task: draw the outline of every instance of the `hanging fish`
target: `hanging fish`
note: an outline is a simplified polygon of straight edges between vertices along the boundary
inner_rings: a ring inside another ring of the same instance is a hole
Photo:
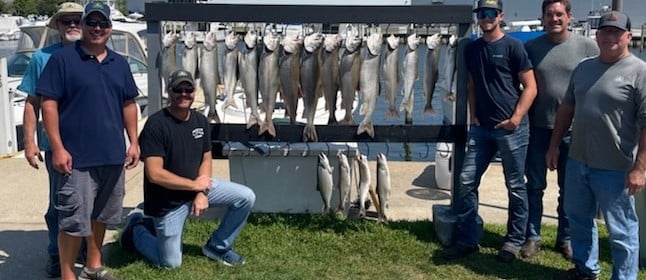
[[[223,81],[225,98],[222,110],[225,112],[228,107],[238,108],[233,97],[238,79],[238,59],[239,51],[238,46],[239,38],[233,31],[229,30],[225,37],[225,45],[223,69],[223,73],[224,77]]]
[[[321,48],[323,41],[323,35],[320,33],[314,33],[304,37],[304,51],[301,58],[300,79],[300,83],[303,94],[304,114],[307,122],[303,131],[303,142],[313,141],[318,142],[318,136],[314,124],[314,119],[318,100],[322,93],[321,80]]]
[[[440,50],[439,49],[441,39],[439,34],[435,34],[426,38],[427,51],[425,63],[424,68],[424,81],[423,86],[425,101],[424,114],[433,114],[435,113],[434,109],[432,105],[432,100],[435,89],[436,84],[438,80],[438,66]]]
[[[391,182],[390,173],[386,156],[382,153],[379,153],[377,157],[377,174],[376,191],[378,195],[379,203],[379,207],[378,220],[383,222],[387,222],[387,215],[386,211],[390,197],[391,187]]]
[[[197,67],[198,63],[198,59],[196,37],[193,32],[186,32],[184,40],[184,47],[182,51],[182,65],[183,69],[191,73],[192,77],[196,78]]]
[[[370,172],[369,163],[366,155],[361,155],[357,158],[357,162],[359,165],[359,217],[362,218],[366,216],[366,210],[365,206],[368,199],[368,195],[370,191],[371,185],[371,176]]]
[[[216,43],[216,35],[215,31],[210,31],[205,36],[203,44],[203,50],[201,54],[199,67],[200,85],[204,95],[204,99],[208,109],[207,118],[210,122],[220,123],[220,120],[216,110],[216,103],[217,85],[219,84],[218,61],[218,51]]]
[[[339,203],[336,211],[346,214],[346,205],[349,204],[351,188],[352,183],[351,178],[351,174],[350,167],[347,156],[343,153],[340,149],[337,154],[339,165],[339,171],[337,185],[338,190],[339,188]]]
[[[259,74],[259,85],[263,103],[262,102],[265,114],[265,120],[260,125],[258,135],[261,135],[266,132],[275,138],[276,132],[272,118],[278,90],[280,86],[279,67],[279,38],[277,34],[271,32],[263,37],[264,48],[260,59]]]
[[[256,49],[258,37],[256,30],[251,29],[247,32],[243,39],[244,43],[238,56],[238,64],[241,84],[244,91],[246,103],[246,107],[250,108],[250,115],[247,121],[246,128],[248,129],[257,124],[260,120],[258,109],[258,53]]]
[[[404,96],[402,101],[400,105],[400,111],[405,111],[408,115],[412,115],[413,112],[414,84],[417,79],[418,66],[418,54],[417,49],[420,41],[420,37],[415,33],[414,33],[407,37],[407,50],[405,55],[405,59],[403,67],[403,87],[402,92]]]
[[[330,203],[333,191],[334,184],[333,183],[333,169],[330,165],[329,161],[325,153],[321,153],[318,155],[317,178],[317,187],[321,195],[323,202],[323,214],[331,213]]]
[[[162,40],[162,51],[161,49],[162,57],[162,81],[166,82],[166,79],[171,75],[169,74],[173,72],[177,69],[176,54],[176,47],[179,36],[175,33],[171,32],[166,34],[165,34]]]
[[[324,43],[324,49],[322,52],[322,83],[324,95],[326,103],[326,108],[329,112],[329,117],[328,124],[336,124],[337,120],[335,114],[336,110],[337,98],[340,84],[339,75],[339,56],[338,52],[342,43],[342,37],[338,33],[325,38]]]
[[[396,97],[399,84],[399,38],[391,34],[386,40],[387,45],[385,55],[383,69],[383,75],[385,90],[385,99],[388,106],[388,110],[386,113],[386,119],[399,118],[399,113],[396,108]]]
[[[362,100],[362,104],[360,107],[360,114],[365,116],[357,128],[357,136],[365,133],[374,139],[374,129],[372,119],[376,104],[377,97],[380,91],[379,76],[381,53],[383,42],[383,35],[379,32],[372,33],[367,39],[365,55],[361,62],[360,77],[359,81],[360,85],[360,91]]]
[[[355,93],[359,86],[359,75],[361,67],[361,62],[359,48],[363,40],[356,34],[348,34],[345,40],[345,47],[341,59],[339,72],[341,81],[342,103],[345,110],[345,116],[342,122],[344,124],[354,124],[354,120],[352,114],[353,105],[355,98]]]
[[[300,58],[303,39],[297,35],[288,35],[282,40],[281,44],[283,48],[282,54],[279,60],[280,84],[281,86],[280,93],[285,105],[285,109],[290,121],[290,124],[295,124],[298,101],[299,95],[301,94],[300,83]]]

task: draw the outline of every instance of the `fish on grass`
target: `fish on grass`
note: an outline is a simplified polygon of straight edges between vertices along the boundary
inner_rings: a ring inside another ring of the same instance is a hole
[[[317,143],[318,137],[314,124],[314,120],[318,99],[322,96],[321,77],[321,48],[323,41],[323,35],[320,33],[314,33],[304,37],[304,51],[301,58],[300,73],[300,83],[303,94],[303,101],[304,107],[303,114],[307,122],[304,128],[302,138],[304,142],[312,141]]]
[[[399,113],[396,107],[396,97],[398,92],[399,82],[399,51],[400,39],[392,34],[386,39],[386,46],[383,68],[383,75],[385,91],[385,99],[388,106],[388,110],[386,113],[386,119],[399,119]]]
[[[252,29],[252,30],[247,31],[243,39],[244,43],[238,56],[238,64],[241,84],[245,95],[246,107],[250,109],[250,114],[245,127],[248,129],[257,124],[260,120],[258,109],[258,53],[256,48],[258,38],[257,31]]]
[[[436,114],[432,105],[432,100],[438,78],[438,66],[440,50],[440,45],[441,41],[440,34],[435,34],[426,38],[427,51],[426,56],[424,68],[424,80],[423,87],[425,100],[424,114]]]
[[[238,81],[238,60],[239,50],[238,48],[239,36],[230,30],[226,33],[224,45],[225,45],[224,55],[223,72],[224,77],[223,80],[225,100],[222,110],[226,115],[226,109],[229,107],[237,108],[233,95],[234,95],[236,85]]]
[[[322,60],[322,83],[324,95],[326,103],[326,110],[328,110],[329,114],[328,124],[337,124],[336,111],[337,97],[340,85],[339,74],[339,51],[343,39],[340,34],[332,34],[324,38],[324,47],[321,58]]]
[[[331,213],[330,204],[334,186],[333,179],[333,169],[330,165],[329,159],[327,157],[324,153],[320,153],[318,156],[319,161],[317,167],[317,187],[321,195],[323,202],[323,208],[322,213],[325,214]]]
[[[349,205],[351,192],[351,187],[352,183],[351,178],[351,172],[349,162],[347,157],[342,150],[339,150],[337,154],[338,162],[338,173],[337,187],[339,191],[339,203],[336,211],[343,214],[347,214],[347,210],[346,206]]]
[[[375,110],[377,97],[380,91],[379,75],[381,56],[383,41],[383,35],[379,32],[375,32],[368,36],[366,44],[366,50],[365,55],[361,61],[360,77],[359,81],[362,104],[360,107],[360,115],[363,115],[364,117],[357,129],[356,135],[360,135],[364,133],[368,134],[372,138],[374,138],[374,130],[372,118]]]
[[[218,70],[218,51],[216,43],[216,31],[210,31],[205,36],[203,44],[203,50],[201,54],[199,70],[200,84],[206,105],[205,116],[206,114],[208,120],[213,123],[219,123],[221,122],[216,110],[216,104],[217,86],[220,80]]]
[[[359,166],[359,211],[359,217],[363,219],[366,215],[365,203],[368,198],[368,196],[371,186],[371,176],[368,159],[366,155],[361,154],[357,159],[357,162]]]
[[[418,66],[418,47],[420,40],[420,38],[415,32],[407,37],[407,49],[403,66],[403,86],[402,90],[403,98],[400,107],[400,111],[406,112],[407,116],[413,114],[414,94],[414,84],[417,79]]]
[[[280,83],[281,88],[280,91],[281,97],[285,104],[285,110],[291,124],[296,124],[296,114],[298,103],[298,99],[301,94],[300,81],[300,58],[303,42],[303,38],[297,35],[290,34],[285,36],[281,42],[283,48],[279,61]]]
[[[263,36],[263,52],[260,59],[259,74],[259,86],[263,102],[262,104],[262,108],[265,113],[265,120],[259,124],[258,136],[267,133],[273,137],[276,137],[276,131],[272,119],[274,109],[277,95],[280,86],[279,67],[279,57],[280,53],[279,48],[279,36],[275,33],[270,33]]]
[[[377,174],[376,191],[378,195],[379,202],[379,206],[378,221],[387,222],[387,212],[391,189],[391,180],[390,173],[386,156],[382,153],[379,153],[377,157]]]

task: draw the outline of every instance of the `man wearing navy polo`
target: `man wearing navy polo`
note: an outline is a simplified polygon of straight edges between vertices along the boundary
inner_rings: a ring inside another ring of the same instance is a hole
[[[52,55],[38,82],[37,93],[42,96],[42,105],[44,124],[52,151],[52,163],[55,171],[53,177],[57,187],[57,203],[59,231],[58,241],[62,275],[61,279],[68,280],[76,279],[74,261],[83,237],[87,239],[87,262],[78,279],[116,279],[101,265],[101,249],[107,224],[121,224],[124,189],[124,164],[127,170],[138,165],[139,151],[137,136],[137,114],[134,99],[138,93],[128,63],[123,57],[106,47],[106,43],[111,33],[110,7],[100,1],[92,1],[85,6],[81,20],[83,39],[72,45],[65,47]],[[127,149],[123,134],[125,128],[131,145]]]

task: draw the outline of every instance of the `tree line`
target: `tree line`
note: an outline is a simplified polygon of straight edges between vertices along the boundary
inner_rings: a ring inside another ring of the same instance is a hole
[[[69,2],[74,0],[15,0],[11,3],[7,3],[2,0],[0,0],[0,13],[22,16],[35,15],[41,15],[52,16],[56,11],[58,5],[64,2]],[[116,3],[117,9],[119,9],[122,13],[127,14],[126,0],[117,0]]]

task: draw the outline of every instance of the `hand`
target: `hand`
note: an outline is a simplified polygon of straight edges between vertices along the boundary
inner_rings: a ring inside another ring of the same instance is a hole
[[[199,216],[207,211],[209,206],[208,202],[208,198],[204,193],[200,192],[196,195],[196,196],[193,202],[192,207],[191,213],[195,216]]]
[[[196,191],[203,191],[211,188],[212,182],[210,177],[209,176],[201,175],[202,176],[198,176],[194,181],[195,184],[193,190]]]
[[[37,159],[41,162],[45,161],[44,160],[37,145],[33,144],[35,143],[31,143],[27,145],[26,145],[24,150],[24,154],[27,161],[28,161],[29,165],[36,169],[39,169],[38,161],[35,159]]]
[[[138,145],[130,145],[126,154],[125,165],[125,167],[127,170],[135,168],[138,165],[140,153]]]
[[[636,169],[632,169],[628,174],[625,184],[628,189],[628,194],[631,195],[635,195],[642,191],[644,188],[646,184],[646,175],[644,171]]]
[[[71,174],[72,172],[72,157],[67,150],[63,148],[63,149],[52,151],[52,157],[53,155],[52,164],[54,169],[58,172],[64,174]]]
[[[436,49],[440,44],[440,37],[439,33],[437,33],[433,35],[426,38],[426,42],[428,49]]]
[[[517,129],[519,126],[520,122],[519,120],[515,120],[512,116],[512,118],[504,120],[493,127],[496,129],[502,128],[509,131],[513,131]]]
[[[553,171],[557,169],[558,165],[559,154],[560,152],[558,147],[552,147],[550,146],[547,151],[546,156],[546,166],[549,170]]]

